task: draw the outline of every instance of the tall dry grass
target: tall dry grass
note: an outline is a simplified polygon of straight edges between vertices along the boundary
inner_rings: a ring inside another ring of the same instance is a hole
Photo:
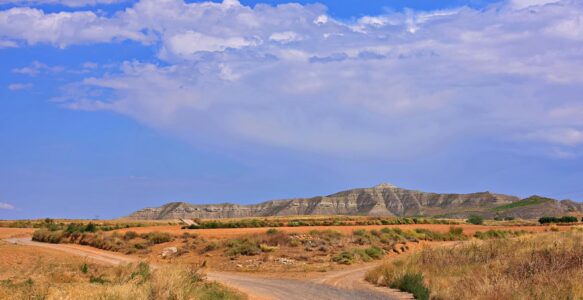
[[[91,299],[124,300],[128,299],[143,300],[159,299],[164,300],[183,300],[198,299],[202,300],[219,299],[243,299],[245,296],[218,284],[205,281],[204,275],[196,268],[184,266],[170,266],[153,270],[145,263],[113,267],[94,265],[86,267],[70,264],[60,264],[56,265],[39,262],[28,279],[0,281],[0,299],[12,299],[17,300],[32,299],[87,300]]]
[[[549,233],[519,237],[519,238],[469,242],[451,247],[426,248],[419,252],[380,267],[368,273],[366,279],[371,282],[386,286],[392,285],[408,274],[423,274],[424,285],[429,288],[432,299],[583,299],[583,232],[575,231],[560,233]]]

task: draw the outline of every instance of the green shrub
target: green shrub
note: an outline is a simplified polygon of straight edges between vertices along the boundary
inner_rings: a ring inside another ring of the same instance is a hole
[[[227,242],[227,249],[225,253],[226,255],[231,256],[239,255],[252,256],[260,254],[261,250],[257,243],[248,239],[241,240],[235,239],[236,240],[231,240]]]
[[[271,228],[267,230],[266,233],[266,234],[270,235],[275,234],[279,232],[278,230],[274,228]]]
[[[449,233],[452,235],[458,236],[463,234],[463,228],[461,227],[456,227],[452,226],[451,228],[450,226]]]
[[[406,273],[401,277],[394,281],[389,285],[392,288],[396,289],[413,294],[416,299],[425,300],[429,300],[430,291],[425,285],[423,281],[423,275],[420,273]]]
[[[556,223],[574,223],[578,222],[578,219],[576,217],[572,216],[564,216],[562,217],[542,217],[539,219],[539,223],[541,224]]]
[[[132,240],[136,238],[137,238],[138,234],[136,232],[132,231],[127,231],[124,235],[123,239],[127,241],[128,240]]]
[[[101,276],[97,277],[93,276],[91,276],[89,281],[90,283],[99,284],[105,284],[109,282]]]
[[[83,274],[87,274],[89,270],[88,271],[88,266],[85,262],[81,267],[81,271]]]
[[[342,251],[341,253],[333,257],[332,260],[337,263],[342,264],[349,265],[353,263],[355,259],[355,257],[354,253],[347,251]]]
[[[326,229],[328,230],[323,230],[321,231],[317,230],[313,230],[309,232],[310,235],[318,237],[324,240],[329,242],[336,241],[342,238],[343,236],[344,235],[340,232],[335,230]]]
[[[159,244],[168,242],[172,241],[172,237],[169,233],[163,232],[151,232],[147,234],[143,237],[153,244]]]
[[[482,225],[484,221],[484,218],[482,216],[476,215],[472,215],[465,221],[468,223],[476,225]]]
[[[512,237],[523,235],[529,233],[527,232],[522,230],[518,231],[498,230],[487,230],[489,231],[481,232],[479,231],[474,234],[474,238],[475,237],[479,239],[498,239]]]
[[[382,249],[372,246],[374,247],[372,247],[365,249],[365,253],[370,257],[373,259],[377,260],[380,259],[384,256],[384,252]]]

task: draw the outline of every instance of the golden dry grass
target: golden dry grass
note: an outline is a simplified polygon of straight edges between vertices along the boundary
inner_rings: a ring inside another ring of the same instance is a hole
[[[426,286],[431,289],[431,299],[583,299],[583,232],[576,230],[569,232],[536,234],[518,238],[486,241],[475,241],[450,247],[441,247],[427,248],[417,253],[394,261],[368,273],[366,280],[388,286],[406,274],[423,274]]]
[[[145,299],[241,299],[245,297],[218,284],[205,281],[198,269],[184,265],[176,265],[164,267],[154,270],[145,264],[137,264],[112,267],[88,262],[81,258],[52,250],[11,244],[0,242],[0,299],[82,299]]]

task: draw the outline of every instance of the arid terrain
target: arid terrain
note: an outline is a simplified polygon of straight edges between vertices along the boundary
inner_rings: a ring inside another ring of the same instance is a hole
[[[422,254],[441,249],[462,249],[467,245],[495,243],[513,243],[518,240],[550,239],[552,235],[577,234],[579,227],[566,225],[537,225],[530,221],[491,222],[487,225],[468,224],[461,220],[450,220],[450,224],[352,225],[334,226],[310,226],[263,228],[186,229],[181,225],[145,224],[129,228],[120,220],[113,229],[110,222],[99,223],[59,220],[38,220],[31,223],[35,228],[14,228],[0,227],[0,271],[0,282],[5,298],[26,299],[38,294],[49,299],[58,299],[66,295],[81,299],[104,297],[111,299],[124,299],[130,295],[136,299],[146,299],[156,294],[161,299],[171,299],[175,296],[179,299],[225,299],[409,299],[422,297],[406,287],[393,285],[389,277],[383,273],[401,269],[401,261],[415,258]],[[436,286],[433,273],[428,273],[423,281],[432,295],[454,295],[442,290],[445,283]],[[176,290],[177,294],[163,294],[170,287]],[[140,279],[134,279],[140,272],[149,274]]]

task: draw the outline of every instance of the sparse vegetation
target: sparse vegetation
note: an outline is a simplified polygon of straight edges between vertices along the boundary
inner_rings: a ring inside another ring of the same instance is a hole
[[[558,223],[574,223],[578,222],[578,221],[577,217],[571,216],[564,216],[562,217],[542,217],[539,219],[539,223],[541,224]]]
[[[472,215],[467,219],[467,223],[473,224],[476,225],[482,225],[484,222],[484,218],[482,216],[476,215]]]
[[[406,273],[392,282],[388,285],[392,288],[401,290],[402,291],[410,293],[417,299],[422,300],[429,300],[430,291],[425,285],[423,279],[423,275],[420,273]]]
[[[502,211],[509,210],[514,208],[527,206],[536,205],[548,202],[552,202],[553,200],[552,199],[538,196],[532,196],[525,199],[496,207],[492,210],[498,211]]]
[[[402,280],[409,273],[407,281],[418,287],[426,287],[431,299],[579,299],[583,297],[583,233],[576,231],[563,233],[551,233],[521,236],[509,239],[501,237],[479,242],[472,242],[451,247],[435,247],[423,249],[419,252],[393,261],[368,273],[366,279],[371,282],[385,286],[392,286],[405,290]],[[487,234],[498,237],[499,233]]]
[[[204,299],[208,300],[215,299],[244,299],[244,296],[216,283],[207,282],[197,268],[185,266],[174,266],[151,270],[148,264],[144,263],[114,267],[106,267],[99,265],[84,265],[80,267],[72,263],[61,263],[56,265],[42,264],[37,266],[34,276],[34,280],[30,278],[6,280],[0,281],[0,299],[125,299],[147,300],[149,299],[174,300]]]
[[[272,227],[270,228],[285,227],[314,226],[343,226],[366,225],[388,225],[411,224],[456,224],[456,221],[444,219],[422,218],[413,217],[411,218],[385,217],[329,217],[325,218],[316,218],[280,219],[261,219],[253,218],[249,219],[200,221],[189,226],[183,226],[182,229],[206,229],[229,228],[253,228]]]
[[[32,239],[35,241],[50,243],[75,243],[90,246],[101,249],[106,250],[127,253],[133,253],[137,250],[147,251],[147,245],[154,245],[169,242],[173,240],[173,236],[168,233],[162,232],[152,232],[138,236],[135,232],[129,231],[122,236],[115,232],[112,234],[104,234],[103,232],[97,231],[89,225],[78,226],[70,224],[65,230],[58,230],[52,231],[44,228],[34,231]]]
[[[228,256],[233,256],[240,255],[251,256],[260,254],[262,251],[257,242],[250,239],[236,239],[227,241],[225,254]]]
[[[489,231],[481,232],[476,232],[474,235],[476,238],[485,240],[486,239],[498,239],[502,238],[515,237],[523,235],[528,234],[528,232],[523,230],[516,231],[504,230],[487,230]]]

